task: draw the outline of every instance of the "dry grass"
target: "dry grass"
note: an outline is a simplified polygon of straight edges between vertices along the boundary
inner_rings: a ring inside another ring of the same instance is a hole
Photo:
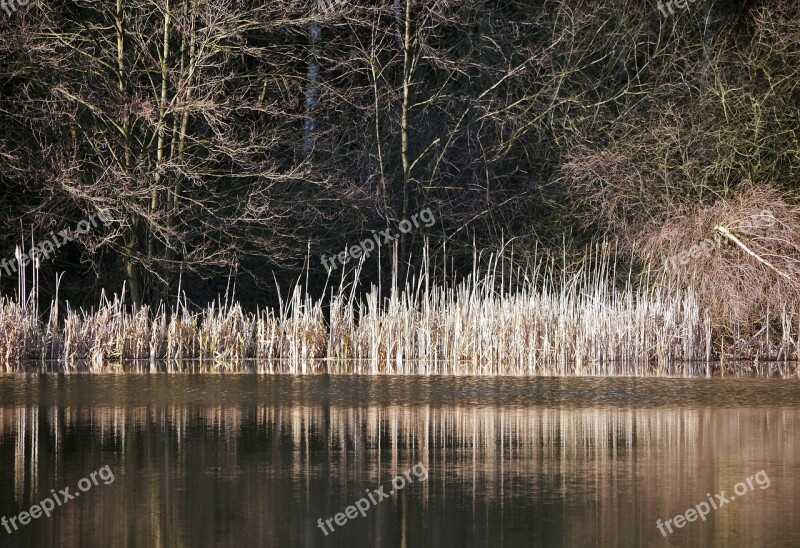
[[[669,220],[658,230],[648,235],[643,241],[642,250],[645,259],[665,262],[675,255],[689,250],[703,241],[709,242],[710,250],[690,259],[685,265],[673,263],[674,267],[665,270],[669,282],[696,288],[704,306],[718,323],[754,322],[768,310],[779,311],[788,303],[800,303],[800,209],[789,205],[783,197],[768,186],[748,189],[732,198],[720,198],[710,207],[701,207],[683,217]]]
[[[564,172],[565,180],[585,202],[584,223],[605,229],[607,236],[616,239],[628,258],[645,266],[643,271],[670,294],[691,289],[696,294],[700,308],[708,315],[715,337],[714,346],[721,354],[763,356],[785,359],[787,352],[797,358],[796,333],[800,328],[800,211],[797,198],[768,183],[758,184],[742,182],[733,187],[718,185],[713,188],[679,181],[648,184],[658,180],[655,173],[641,171],[641,163],[621,154],[587,152],[576,156],[567,163]]]
[[[401,287],[394,274],[389,292],[375,286],[359,299],[352,293],[353,280],[344,281],[324,301],[312,299],[298,284],[277,310],[244,311],[238,303],[220,300],[197,312],[181,301],[171,308],[128,310],[124,295],[101,299],[97,310],[67,310],[62,313],[52,304],[47,321],[39,320],[35,298],[22,303],[0,299],[0,350],[6,371],[24,371],[32,360],[50,360],[47,367],[65,371],[105,371],[118,369],[130,359],[149,371],[255,371],[267,373],[518,375],[694,375],[736,369],[735,363],[717,363],[711,319],[694,290],[646,282],[614,288],[614,266],[606,247],[601,246],[569,275],[551,265],[541,265],[529,271],[509,270],[504,260],[494,256],[480,269],[477,257],[472,275],[456,286],[439,285],[428,269]],[[800,328],[792,319],[794,311],[779,310],[782,330],[768,334],[748,349],[758,358],[798,359]],[[782,363],[761,372],[790,374],[794,368]],[[331,309],[327,321],[322,306]]]
[[[644,258],[661,266],[666,287],[691,288],[696,291],[701,307],[708,313],[717,337],[715,344],[721,352],[735,355],[745,353],[768,355],[781,360],[792,354],[797,358],[798,333],[800,327],[800,210],[771,187],[750,187],[734,196],[720,198],[709,207],[700,207],[680,218],[671,219],[659,229],[648,234],[643,240],[641,251]],[[679,254],[693,249],[697,252],[683,264],[669,260]],[[754,342],[765,348],[775,347],[773,351],[753,349]],[[705,251],[698,249],[702,241],[707,243]]]

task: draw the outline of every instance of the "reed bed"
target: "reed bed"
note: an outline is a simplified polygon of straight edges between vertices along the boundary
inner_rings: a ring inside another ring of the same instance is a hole
[[[125,294],[101,297],[98,309],[59,311],[56,300],[47,314],[40,315],[35,290],[26,301],[0,297],[0,353],[5,371],[27,371],[33,362],[47,362],[52,370],[101,372],[121,369],[123,362],[136,361],[140,370],[176,372],[227,372],[422,375],[647,375],[690,376],[742,370],[734,360],[746,346],[751,369],[761,374],[792,374],[798,371],[792,361],[800,358],[800,327],[796,312],[787,306],[774,318],[766,320],[765,327],[776,326],[754,345],[742,335],[729,340],[717,336],[692,287],[677,291],[657,283],[627,282],[615,288],[614,264],[602,253],[568,275],[542,265],[525,271],[507,269],[501,257],[490,258],[481,269],[477,256],[472,274],[456,285],[438,284],[427,267],[401,286],[394,272],[387,292],[377,285],[356,298],[359,268],[321,299],[315,299],[298,283],[278,308],[248,312],[232,299],[219,300],[197,312],[181,301],[170,307],[132,309],[125,305]],[[762,368],[758,362],[779,358],[779,365]]]

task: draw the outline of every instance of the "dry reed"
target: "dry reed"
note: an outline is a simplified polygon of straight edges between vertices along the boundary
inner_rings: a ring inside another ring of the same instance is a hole
[[[220,300],[199,311],[191,311],[184,300],[171,307],[127,309],[124,295],[102,296],[97,310],[59,310],[55,300],[45,321],[39,319],[35,289],[27,300],[0,299],[0,354],[5,371],[28,371],[32,362],[46,362],[51,370],[100,372],[118,370],[131,359],[148,371],[300,373],[423,375],[708,375],[717,372],[742,371],[730,349],[715,348],[715,337],[709,317],[692,289],[667,289],[664,284],[627,282],[615,289],[616,269],[605,246],[570,273],[541,264],[531,270],[509,269],[501,257],[493,255],[481,269],[477,256],[472,274],[456,286],[439,285],[430,271],[427,255],[420,275],[399,286],[396,269],[388,292],[375,285],[359,299],[345,280],[324,299],[313,299],[299,284],[290,291],[290,298],[277,308],[247,312],[231,299]],[[755,353],[756,373],[792,375],[797,369],[787,361],[798,358],[800,330],[792,310],[777,311],[780,328],[749,349]],[[757,365],[776,356],[784,360],[778,364]],[[328,320],[322,311],[329,306]],[[18,294],[25,294],[22,282]]]

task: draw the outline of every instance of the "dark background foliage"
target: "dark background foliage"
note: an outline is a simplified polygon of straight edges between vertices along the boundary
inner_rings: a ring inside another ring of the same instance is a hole
[[[754,186],[774,189],[791,201],[796,196],[800,162],[800,1],[696,1],[665,19],[653,1],[514,0],[346,0],[327,12],[313,1],[193,0],[33,1],[8,16],[0,11],[0,252],[10,260],[16,245],[71,227],[99,210],[110,209],[115,221],[62,247],[40,269],[43,298],[54,292],[56,273],[65,271],[59,296],[79,304],[94,304],[101,286],[118,293],[125,282],[130,300],[147,303],[171,302],[183,290],[191,301],[202,305],[235,283],[237,296],[248,305],[275,303],[277,290],[308,274],[312,293],[324,291],[327,273],[319,260],[430,207],[437,224],[402,236],[396,247],[401,277],[417,272],[426,239],[434,264],[458,276],[469,272],[474,249],[494,251],[511,242],[516,260],[523,265],[539,254],[578,256],[595,238],[617,239],[620,257],[640,260],[636,250],[673,219],[687,216]],[[363,263],[362,284],[390,272],[390,247]],[[3,292],[14,292],[18,278],[0,271]]]

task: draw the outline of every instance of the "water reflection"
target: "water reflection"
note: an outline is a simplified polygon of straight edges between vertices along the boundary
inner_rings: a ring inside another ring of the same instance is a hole
[[[714,381],[690,395],[680,385],[653,386],[654,380],[638,380],[635,398],[627,380],[585,380],[572,386],[560,379],[516,380],[504,391],[503,380],[424,379],[409,381],[316,378],[300,380],[270,377],[117,377],[0,377],[0,515],[11,516],[107,464],[117,477],[113,484],[95,488],[46,519],[39,519],[10,535],[0,528],[2,546],[197,546],[201,545],[308,546],[645,546],[666,544],[702,546],[791,546],[800,536],[795,516],[800,498],[800,408],[797,383],[790,381]],[[771,488],[755,491],[663,540],[654,523],[683,512],[710,492],[732,491],[733,485],[763,468],[770,475]],[[326,537],[315,522],[343,511],[367,489],[376,489],[418,462],[426,463],[429,479],[410,486]]]

